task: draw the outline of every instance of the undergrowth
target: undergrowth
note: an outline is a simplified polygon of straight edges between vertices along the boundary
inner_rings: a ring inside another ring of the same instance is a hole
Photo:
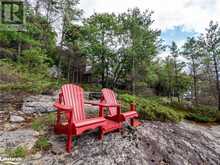
[[[49,150],[50,146],[51,148],[51,143],[49,141],[47,137],[42,136],[42,137],[39,138],[36,142],[34,146],[34,150],[35,152],[40,151],[45,151]]]
[[[119,97],[122,103],[123,107],[122,106],[123,111],[129,109],[129,104],[133,102],[135,102],[137,107],[137,110],[139,114],[141,119],[151,120],[168,121],[175,122],[179,122],[184,119],[200,122],[220,122],[220,112],[214,107],[199,105],[188,105],[188,103],[184,101],[180,103],[176,102],[169,103],[165,101],[164,100],[163,98],[159,97],[142,97],[134,96],[127,94],[121,94]]]
[[[8,156],[14,158],[22,157],[22,158],[26,157],[27,153],[28,153],[26,148],[24,147],[18,147],[14,149],[6,149],[6,151],[5,151]]]
[[[167,107],[160,104],[157,98],[143,98],[127,94],[123,94],[119,96],[119,97],[122,102],[123,103],[128,105],[130,103],[135,102],[137,107],[137,110],[139,114],[141,119],[165,121],[180,122],[184,117],[184,115],[185,114],[176,112],[173,108]]]
[[[218,111],[216,107],[209,106],[205,105],[189,105],[188,106],[189,102],[183,102],[177,103],[179,102],[174,102],[169,104],[171,105],[170,106],[174,108],[178,111],[182,111],[186,113],[185,119],[191,120],[199,122],[219,122],[220,120],[219,115],[220,117],[220,112]]]
[[[54,89],[58,89],[62,83],[62,80],[59,80],[59,81],[49,77],[47,74],[48,74],[47,70],[47,66],[38,67],[38,69],[34,68],[35,69],[31,69],[27,66],[23,64],[9,60],[0,60],[0,75],[1,73],[0,82],[0,91],[18,91],[34,93],[38,94],[39,93],[45,93],[49,91]]]
[[[55,113],[50,113],[41,117],[39,117],[35,119],[32,121],[32,125],[31,125],[33,130],[38,131],[44,130],[45,129],[49,126],[54,125],[55,120],[56,118]]]

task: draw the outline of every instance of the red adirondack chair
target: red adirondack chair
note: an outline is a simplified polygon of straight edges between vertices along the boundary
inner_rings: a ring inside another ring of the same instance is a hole
[[[72,137],[75,136],[82,134],[84,131],[92,129],[99,128],[99,139],[102,139],[103,133],[103,127],[105,124],[105,117],[101,116],[95,118],[87,119],[84,110],[84,100],[83,89],[80,87],[76,85],[72,84],[65,84],[67,85],[63,85],[61,89],[61,93],[59,94],[59,98],[54,105],[57,109],[57,118],[55,126],[55,132],[59,134],[66,134],[67,136],[66,148],[67,152],[71,152],[72,144]],[[68,122],[64,123],[61,122],[61,113],[65,113]]]
[[[121,113],[120,111],[120,107],[122,107],[118,103],[116,99],[115,93],[110,89],[105,88],[101,90],[102,94],[101,103],[103,104],[110,105],[112,105],[108,107],[108,109],[110,114],[107,116],[106,117],[107,119],[112,120],[119,122],[122,122],[127,120],[130,119],[130,122],[131,126],[139,126],[141,123],[134,118],[138,118],[138,113],[137,113],[135,104],[131,104],[130,107],[130,111]],[[113,106],[114,105],[116,106]]]

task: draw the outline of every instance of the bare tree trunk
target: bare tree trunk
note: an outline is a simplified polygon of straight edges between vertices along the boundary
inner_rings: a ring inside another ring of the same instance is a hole
[[[120,66],[120,62],[117,66],[113,75],[114,77],[113,76],[113,81],[111,85],[112,89],[113,88],[116,86],[116,82],[117,82],[119,76],[118,75],[119,70]]]
[[[50,22],[49,18],[51,7],[51,3],[49,2],[48,1],[47,5],[46,18],[48,22]]]
[[[108,81],[109,73],[109,69],[107,64],[105,67],[106,68],[105,73],[106,71],[106,81],[105,79],[106,83],[105,82],[107,88],[108,86],[109,88],[109,79]]]
[[[106,69],[105,62],[105,57],[104,53],[105,53],[103,49],[101,52],[101,60],[102,72],[101,70],[102,73],[101,74],[102,88],[106,87],[105,78],[105,67]],[[104,48],[104,32],[102,32],[102,41],[101,39],[102,43],[102,48]]]
[[[82,72],[81,71],[82,69],[80,65],[79,72],[79,82],[81,85],[82,81]]]
[[[112,87],[116,87],[118,81],[121,76],[122,78],[121,73],[122,75],[122,69],[121,69],[124,62],[125,64],[126,58],[124,58],[117,66],[113,75],[114,75],[114,79],[113,82]]]
[[[206,66],[206,70],[208,75],[209,89],[209,91],[213,94],[211,94],[214,98],[218,99],[217,98],[213,91],[212,85],[213,83],[212,78],[212,74],[209,62]]]
[[[169,95],[168,93],[169,96],[168,97],[170,98],[170,102],[173,102],[173,98],[171,97],[173,97],[172,95],[172,91],[171,87],[172,89],[171,84],[171,80],[169,80]]]
[[[178,81],[178,77],[177,68],[176,57],[174,57],[174,67],[175,71],[174,69],[175,75],[175,83],[174,96],[176,93],[178,100],[178,102],[180,102],[180,98],[178,88],[177,89]]]
[[[72,77],[72,81],[74,84],[75,80],[75,70],[73,68]]]
[[[113,88],[116,87],[117,84],[119,79],[121,76],[122,71],[121,68],[118,72],[118,74],[116,74],[112,85]]]
[[[61,50],[62,51],[64,44],[64,30],[66,22],[66,19],[64,15],[63,20],[63,22],[61,36],[60,46]],[[58,67],[61,71],[61,53],[59,53],[58,56]],[[58,79],[60,78],[59,76]]]
[[[168,92],[168,97],[170,98],[170,102],[173,102],[172,97],[172,82],[171,71],[172,73],[171,68],[171,62],[169,57],[168,61],[169,59],[168,64],[168,89],[169,87]]]
[[[19,37],[18,46],[18,57],[22,56],[21,55],[21,46],[22,46],[20,38]]]
[[[70,68],[71,64],[70,55],[68,55],[68,68],[67,73],[68,71],[67,75],[69,83],[70,81]]]
[[[220,84],[219,80],[220,82],[219,77],[218,66],[216,57],[215,56],[213,57],[215,70],[216,78],[216,87],[218,98],[218,109],[220,112],[220,86],[219,82]]]
[[[77,84],[79,84],[79,66],[77,64]]]
[[[198,104],[197,93],[197,78],[196,71],[195,62],[193,58],[192,60],[193,64],[192,68],[193,66],[193,83],[194,95],[195,99],[194,97],[195,104]]]
[[[105,86],[105,63],[104,65],[105,62],[104,55],[102,55],[101,60],[102,65],[101,63],[102,67],[102,69],[101,73],[102,71],[101,75],[101,79],[102,83],[101,81],[102,85],[102,88],[106,87]]]
[[[193,84],[194,88],[193,86],[194,90],[194,95],[195,99],[194,97],[195,104],[198,104],[197,93],[197,78],[194,73],[193,80]]]
[[[39,13],[40,5],[40,0],[37,0],[36,3],[35,8],[34,6],[35,15],[39,15],[40,11]]]

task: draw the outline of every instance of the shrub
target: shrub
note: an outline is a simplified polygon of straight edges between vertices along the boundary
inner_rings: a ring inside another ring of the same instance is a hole
[[[18,147],[14,149],[6,149],[6,154],[10,157],[16,158],[19,157],[23,157],[24,158],[27,154],[27,149],[23,147]]]
[[[36,67],[40,70],[39,68],[44,67],[46,68],[47,67],[46,65],[46,61],[50,60],[48,58],[42,49],[38,48],[33,48],[31,49],[25,50],[22,55],[19,59],[19,61],[23,64],[28,66],[30,70],[31,69],[36,68]],[[45,70],[44,71],[45,73]]]
[[[123,94],[119,96],[119,99],[127,103],[131,103],[135,101],[136,99],[136,97],[128,94]]]
[[[53,125],[56,119],[56,117],[55,113],[52,113],[48,114],[46,122],[50,125]]]
[[[44,129],[50,125],[53,125],[55,121],[56,118],[55,113],[51,113],[47,114],[43,116],[37,118],[32,121],[32,129],[36,131],[40,131]]]
[[[220,111],[218,111],[216,115],[216,122],[219,122],[220,124]]]
[[[184,118],[184,114],[175,111],[175,109],[161,105],[160,100],[161,99],[155,98],[142,98],[134,96],[128,94],[124,94],[119,96],[120,99],[123,103],[124,104],[128,105],[128,103],[135,102],[136,102],[137,106],[137,110],[139,114],[141,119],[165,121],[179,122]]]
[[[196,114],[191,113],[191,114],[187,116],[187,119],[200,122],[211,122],[212,120],[211,121],[209,117],[204,115]]]
[[[85,91],[91,91],[96,92],[100,92],[102,88],[100,84],[83,84],[82,86]]]
[[[194,105],[189,102],[183,101],[185,102],[178,103],[180,102],[175,102],[169,103],[171,102],[164,101],[164,98],[158,97],[144,97],[146,98],[134,96],[127,94],[122,94],[118,97],[122,102],[122,111],[127,111],[129,108],[129,104],[132,102],[136,102],[137,106],[137,109],[141,119],[154,120],[166,121],[179,122],[185,118],[186,119],[195,121],[200,122],[220,122],[220,113],[217,109],[216,107],[207,106],[203,105]]]
[[[44,120],[39,119],[35,119],[32,123],[32,129],[36,131],[39,131],[44,129],[45,125],[46,124],[42,121]]]
[[[170,102],[170,106],[174,108],[179,111],[181,111],[186,114],[185,118],[189,120],[191,120],[199,122],[213,122],[218,121],[218,112],[217,108],[209,106],[201,105],[187,105],[190,103],[186,103],[182,102],[182,103],[175,102],[171,103]]]
[[[44,151],[48,150],[51,146],[51,143],[49,143],[48,138],[44,137],[40,137],[36,142],[34,146],[34,150],[37,151]]]
[[[0,90],[3,91],[18,91],[34,93],[43,93],[52,89],[57,89],[62,84],[62,80],[56,80],[48,77],[46,74],[45,70],[39,68],[35,70],[32,70],[28,69],[26,65],[20,63],[16,63],[10,60],[0,60],[0,72],[2,76],[0,78]],[[40,72],[45,72],[43,73]]]
[[[165,121],[180,122],[184,117],[184,115],[180,113],[179,113],[172,109],[168,107],[163,106],[156,103],[150,102],[146,103],[146,100],[144,103],[140,103],[140,105],[138,105],[138,111],[142,119],[154,120]]]

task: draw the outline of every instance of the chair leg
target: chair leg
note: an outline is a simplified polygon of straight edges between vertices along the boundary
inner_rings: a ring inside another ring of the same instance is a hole
[[[58,125],[56,125],[55,124],[54,129],[55,134],[59,134],[58,127]]]
[[[121,132],[121,128],[119,128],[114,131],[116,132]]]
[[[56,122],[54,128],[54,132],[57,134],[59,134],[59,130],[60,122],[61,115],[59,111],[58,110],[57,115]]]
[[[59,125],[60,124],[61,116],[60,112],[58,110],[57,115],[56,124]]]
[[[99,131],[98,139],[101,140],[103,139],[103,136],[104,132],[102,126],[101,128],[100,126]]]
[[[72,135],[67,135],[66,149],[68,153],[69,152],[70,154],[72,147]]]
[[[133,128],[134,126],[134,119],[132,119],[134,118],[130,119],[130,124]]]

